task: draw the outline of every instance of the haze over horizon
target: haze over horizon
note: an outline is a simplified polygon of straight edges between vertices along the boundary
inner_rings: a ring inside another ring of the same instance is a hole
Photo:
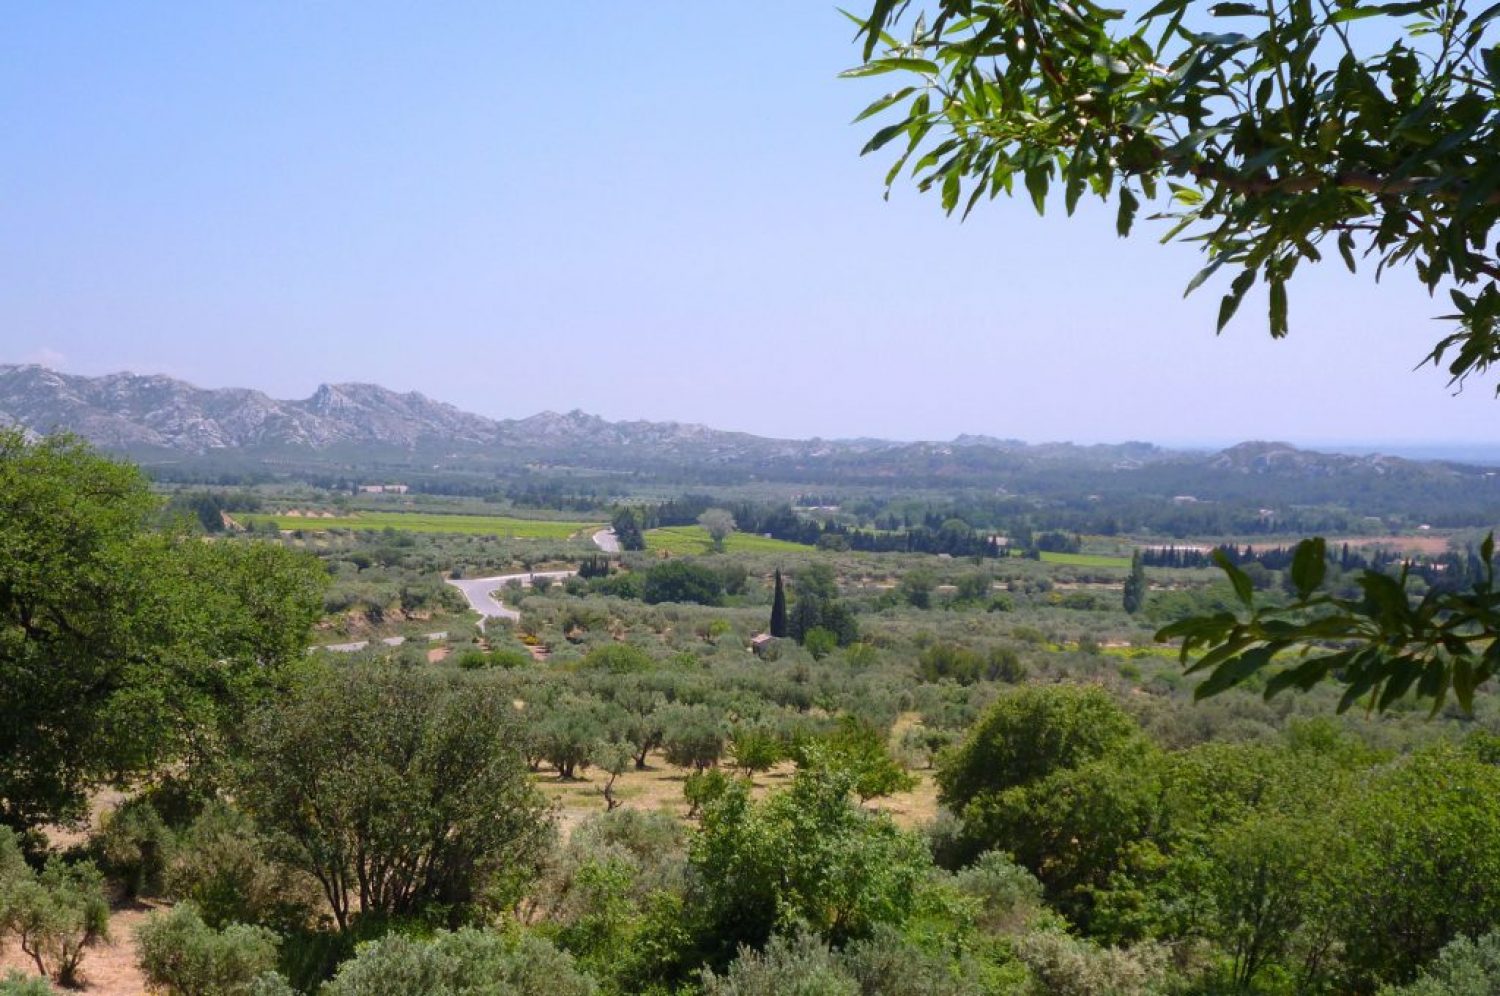
[[[1110,213],[1082,205],[1076,218],[1036,218],[1023,200],[996,200],[961,224],[906,187],[881,200],[885,160],[857,157],[870,128],[848,123],[883,83],[834,79],[858,59],[849,24],[832,9],[781,0],[757,6],[753,20],[729,8],[627,9],[599,2],[522,11],[458,5],[440,19],[394,5],[121,10],[101,4],[14,10],[0,63],[0,181],[0,362],[38,362],[71,373],[166,373],[202,387],[254,387],[280,399],[306,397],[320,382],[369,381],[499,419],[575,407],[607,418],[691,422],[779,437],[950,439],[965,432],[1038,441],[1147,441],[1183,447],[1262,438],[1328,446],[1493,447],[1494,383],[1474,381],[1455,398],[1438,370],[1414,368],[1439,334],[1446,301],[1428,298],[1410,272],[1349,277],[1336,262],[1305,270],[1291,286],[1292,337],[1273,343],[1254,299],[1220,338],[1213,335],[1216,289],[1181,296],[1200,259],[1186,246],[1158,246],[1152,224],[1119,241]]]

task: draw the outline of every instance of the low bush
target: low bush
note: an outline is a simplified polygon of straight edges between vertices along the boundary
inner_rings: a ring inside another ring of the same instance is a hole
[[[156,989],[171,996],[248,996],[252,985],[276,967],[279,938],[267,928],[235,923],[216,931],[206,923],[191,904],[180,904],[169,912],[154,915],[135,932],[139,947],[139,964],[148,982]]]
[[[531,935],[509,936],[467,928],[451,933],[441,930],[429,941],[396,934],[362,946],[354,958],[346,962],[322,991],[325,996],[447,996],[454,993],[495,996],[589,996],[597,990],[593,980],[578,969],[572,957],[541,938]]]

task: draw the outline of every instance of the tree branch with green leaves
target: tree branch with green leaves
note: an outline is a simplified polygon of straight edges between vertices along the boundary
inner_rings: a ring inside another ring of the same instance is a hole
[[[1500,669],[1500,594],[1494,586],[1494,534],[1489,535],[1480,548],[1480,576],[1467,591],[1431,590],[1418,600],[1409,594],[1405,567],[1397,578],[1375,570],[1362,571],[1357,580],[1361,598],[1338,598],[1324,590],[1328,558],[1322,538],[1305,540],[1297,546],[1289,574],[1296,596],[1288,606],[1257,606],[1251,579],[1218,550],[1214,558],[1227,575],[1245,614],[1228,612],[1182,620],[1158,631],[1157,640],[1181,640],[1180,659],[1188,672],[1207,675],[1194,694],[1199,698],[1212,696],[1267,672],[1263,693],[1268,698],[1288,689],[1308,690],[1332,677],[1345,685],[1338,711],[1363,702],[1371,711],[1383,711],[1408,695],[1429,703],[1435,715],[1452,695],[1466,713],[1472,713],[1475,690]]]
[[[1455,384],[1500,362],[1500,258],[1488,237],[1500,214],[1500,54],[1491,35],[1500,4],[1472,14],[1464,0],[1380,3],[1327,0],[1200,3],[1162,0],[1134,19],[1088,0],[874,0],[867,17],[856,17],[865,61],[844,76],[904,75],[907,83],[870,104],[855,120],[896,117],[876,130],[862,151],[897,150],[886,180],[888,190],[906,175],[923,191],[937,191],[945,211],[968,215],[980,201],[1023,187],[1039,213],[1058,187],[1069,215],[1085,194],[1117,205],[1117,232],[1128,236],[1143,205],[1162,205],[1154,218],[1170,224],[1162,239],[1198,242],[1207,264],[1186,286],[1189,293],[1220,271],[1233,275],[1218,311],[1222,331],[1257,281],[1268,287],[1270,333],[1278,338],[1289,331],[1287,285],[1303,262],[1319,262],[1331,244],[1351,272],[1364,260],[1379,278],[1388,269],[1409,263],[1428,292],[1447,291],[1455,309],[1425,361],[1445,366]]]

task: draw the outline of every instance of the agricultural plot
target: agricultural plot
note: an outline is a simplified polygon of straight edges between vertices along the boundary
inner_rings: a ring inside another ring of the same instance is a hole
[[[451,534],[490,535],[523,539],[565,539],[578,535],[586,537],[604,526],[600,523],[530,519],[501,516],[420,513],[414,512],[359,512],[353,514],[328,517],[313,515],[261,514],[243,514],[235,517],[243,524],[257,526],[271,521],[282,531],[379,530],[392,529],[402,532]]]
[[[1078,567],[1111,568],[1129,569],[1131,565],[1131,558],[1089,554],[1076,554],[1044,551],[1040,553],[1041,562]]]
[[[714,548],[706,530],[698,526],[666,527],[645,531],[647,550],[667,552],[676,555],[692,555],[710,553]],[[807,553],[813,548],[756,534],[735,532],[726,537],[724,548],[728,553],[751,552],[790,552]]]

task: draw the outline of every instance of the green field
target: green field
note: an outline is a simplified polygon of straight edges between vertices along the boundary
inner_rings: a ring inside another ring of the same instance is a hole
[[[581,532],[586,536],[603,527],[602,523],[522,519],[504,516],[391,512],[359,512],[335,517],[293,516],[281,514],[241,514],[234,517],[244,525],[259,525],[273,521],[280,530],[326,531],[337,529],[360,530],[378,530],[393,529],[404,532],[487,535],[529,539],[566,539]]]
[[[666,527],[645,531],[647,550],[668,552],[676,555],[702,554],[711,552],[713,547],[706,530],[698,526]],[[807,546],[761,536],[757,534],[734,532],[725,540],[725,552],[809,552],[813,549]]]
[[[1042,562],[1070,566],[1116,568],[1129,569],[1131,565],[1131,558],[1101,555],[1060,553],[1043,551],[1040,556]]]

